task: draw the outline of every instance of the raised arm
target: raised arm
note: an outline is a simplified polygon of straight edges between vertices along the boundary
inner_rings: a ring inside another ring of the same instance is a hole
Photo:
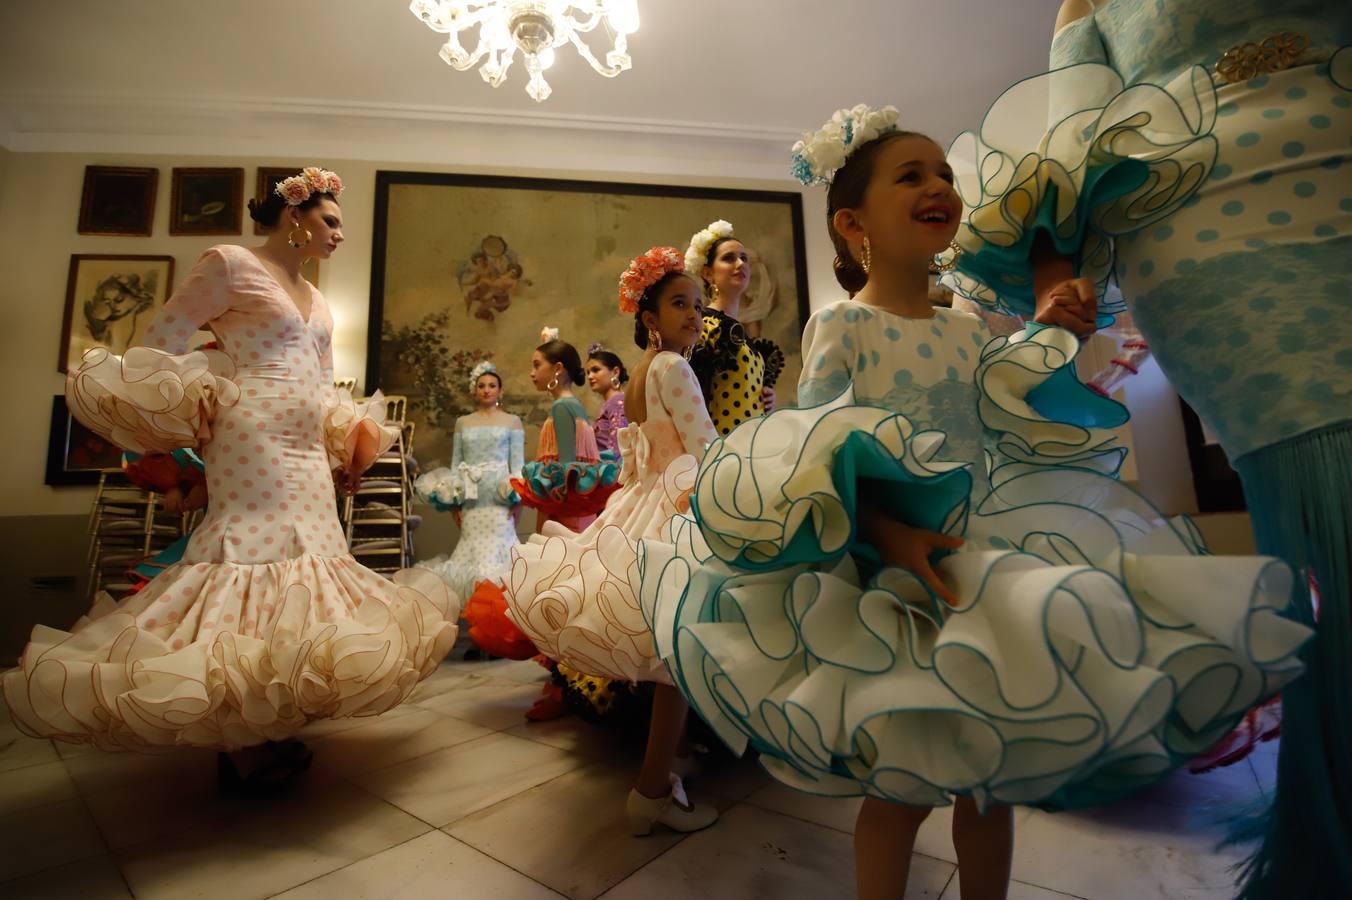
[[[142,337],[142,346],[177,355],[189,351],[192,336],[199,328],[225,313],[231,304],[231,282],[229,261],[221,250],[213,247],[205,252],[156,316]]]

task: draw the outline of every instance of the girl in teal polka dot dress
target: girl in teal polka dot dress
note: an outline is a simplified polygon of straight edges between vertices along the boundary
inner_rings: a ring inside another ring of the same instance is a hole
[[[1310,625],[1316,620],[1305,576],[1317,581],[1320,603],[1317,639],[1308,650],[1309,675],[1283,694],[1282,739],[1274,814],[1242,895],[1250,900],[1345,898],[1352,872],[1352,582],[1352,90],[1352,4],[1336,0],[1066,0],[1051,45],[1051,71],[1013,85],[991,108],[978,134],[960,136],[948,154],[971,214],[956,238],[964,251],[951,278],[955,290],[996,310],[1024,315],[1055,314],[1055,294],[1075,293],[1108,314],[1128,308],[1172,385],[1216,434],[1242,480],[1260,551],[1281,557],[1298,569],[1297,616]]]
[[[688,518],[677,518],[663,540],[643,542],[641,599],[660,654],[689,702],[736,753],[753,746],[770,774],[793,788],[820,795],[865,797],[854,832],[860,897],[902,895],[917,829],[933,807],[953,805],[953,835],[965,900],[1004,897],[1011,871],[1013,804],[1059,809],[1106,803],[1155,782],[1229,732],[1246,712],[1300,673],[1297,655],[1310,630],[1277,615],[1289,602],[1292,572],[1275,558],[1209,556],[1187,521],[1170,521],[1113,477],[1124,455],[1112,436],[1126,412],[1074,378],[1078,340],[1067,330],[1034,324],[1008,337],[992,338],[979,317],[929,306],[928,269],[956,232],[962,210],[942,148],[922,135],[896,129],[896,110],[844,109],[798,148],[795,171],[806,180],[829,183],[827,209],[839,283],[855,296],[817,309],[805,330],[798,408],[779,410],[740,425],[705,453]]]

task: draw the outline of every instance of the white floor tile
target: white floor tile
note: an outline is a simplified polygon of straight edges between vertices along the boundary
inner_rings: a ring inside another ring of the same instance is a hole
[[[0,772],[0,816],[13,816],[26,809],[73,799],[78,796],[75,786],[61,761],[57,759],[50,762]]]
[[[747,798],[747,802],[753,805],[840,831],[852,835],[862,798],[840,798],[815,796],[792,789],[775,780]]]
[[[731,809],[714,827],[691,836],[606,894],[606,900],[646,900],[660,896],[664,900],[728,900],[852,897],[855,883],[852,842],[847,834],[744,804]],[[938,900],[953,871],[952,865],[917,855],[912,867],[911,881],[906,896],[910,900]]]
[[[116,852],[121,869],[138,900],[193,898],[200,900],[261,900],[376,854],[427,832],[428,825],[367,793],[344,783],[313,783],[308,789],[266,799],[254,799],[235,808],[230,816],[209,826],[187,829]]]
[[[276,900],[428,900],[452,897],[500,900],[548,900],[559,895],[504,865],[439,831],[431,832],[278,895]]]
[[[540,695],[541,689],[539,685],[489,679],[482,676],[464,676],[456,679],[448,679],[444,685],[435,686],[443,689],[414,701],[418,706],[476,724],[496,731],[512,728],[525,723],[525,713]]]
[[[362,776],[357,779],[360,784],[391,803],[433,825],[441,827],[584,765],[585,759],[549,746],[503,734],[492,735],[442,750]]]
[[[21,814],[0,816],[0,882],[103,854],[106,848],[94,823],[80,800],[74,799],[28,809]]]
[[[680,840],[680,836],[662,828],[646,838],[635,838],[629,833],[624,805],[636,771],[599,764],[568,773],[460,821],[446,829],[451,835],[568,897],[591,899],[638,870]]]
[[[15,900],[132,900],[132,895],[125,884],[114,859],[109,855],[103,855],[55,867],[18,879],[0,884],[0,895]]]
[[[491,734],[489,729],[430,710],[415,708],[412,713],[390,718],[378,718],[359,728],[349,729],[307,742],[315,755],[314,766],[345,776],[363,774]]]

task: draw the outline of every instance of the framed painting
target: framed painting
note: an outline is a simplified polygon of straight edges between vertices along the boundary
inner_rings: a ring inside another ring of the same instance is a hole
[[[119,355],[135,344],[172,291],[174,260],[173,256],[78,254],[70,258],[64,317],[57,370],[64,373],[76,365],[88,350],[100,345]]]
[[[467,382],[469,370],[483,357],[495,361],[504,379],[503,408],[521,416],[526,426],[527,454],[532,458],[539,426],[546,418],[550,397],[532,388],[527,374],[542,327],[552,326],[583,355],[594,342],[614,351],[630,366],[639,361],[632,318],[617,311],[617,282],[632,258],[655,245],[672,245],[684,252],[690,236],[716,219],[728,219],[752,255],[753,276],[739,316],[750,334],[775,341],[785,352],[786,365],[775,386],[780,405],[793,404],[801,363],[801,335],[808,313],[802,205],[799,193],[485,176],[382,171],[377,172],[366,390],[409,396],[409,416],[417,425],[420,460],[427,466],[449,461],[455,418],[474,409]],[[581,385],[577,396],[594,415],[601,401]]]
[[[88,429],[70,415],[64,395],[53,396],[45,484],[53,486],[84,485],[97,484],[101,472],[121,470],[122,450]]]
[[[1241,480],[1230,464],[1218,440],[1186,402],[1181,399],[1179,401],[1189,459],[1199,510],[1203,513],[1242,511],[1247,508]]]
[[[171,205],[169,231],[171,235],[237,235],[242,233],[242,218],[244,170],[240,168],[173,168],[172,173]]]
[[[159,169],[98,166],[86,166],[78,226],[79,234],[94,235],[149,236],[152,232]]]
[[[298,173],[299,167],[258,167],[255,186],[255,200],[260,203],[276,186],[279,182]],[[265,229],[259,224],[254,222],[254,234],[259,235],[266,233]]]

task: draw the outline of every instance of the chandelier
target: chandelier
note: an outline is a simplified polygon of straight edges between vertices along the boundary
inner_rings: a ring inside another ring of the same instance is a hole
[[[411,0],[410,10],[433,31],[449,35],[439,54],[445,62],[462,72],[482,62],[479,71],[484,80],[494,87],[501,86],[519,50],[530,78],[525,91],[538,102],[546,99],[552,91],[543,74],[555,61],[555,49],[570,43],[598,74],[612,78],[631,67],[631,59],[627,52],[627,37],[639,28],[637,0],[430,0]],[[601,63],[582,37],[603,25],[613,42]],[[477,28],[477,43],[470,52],[461,44],[461,33]]]

